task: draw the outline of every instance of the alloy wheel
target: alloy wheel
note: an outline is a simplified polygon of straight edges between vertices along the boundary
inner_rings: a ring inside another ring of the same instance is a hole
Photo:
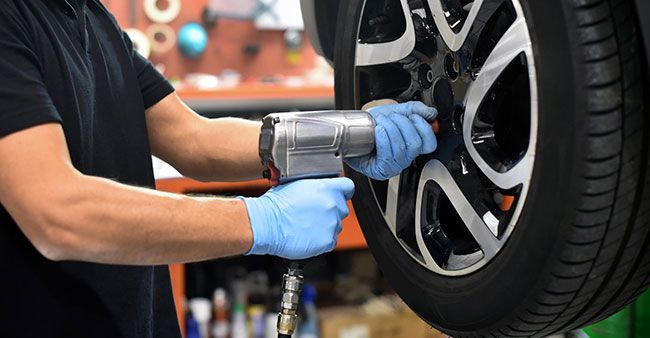
[[[357,107],[375,99],[392,98],[400,102],[419,100],[438,109],[440,130],[437,151],[420,157],[400,175],[385,181],[370,181],[374,197],[391,232],[409,255],[424,267],[440,275],[459,276],[474,272],[494,259],[514,230],[528,191],[534,163],[537,128],[537,88],[531,42],[525,18],[519,1],[489,0],[388,0],[365,2],[357,37],[355,65],[355,99]]]

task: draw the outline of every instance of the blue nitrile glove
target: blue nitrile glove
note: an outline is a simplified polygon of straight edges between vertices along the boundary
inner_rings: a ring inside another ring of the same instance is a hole
[[[437,115],[437,110],[418,101],[412,101],[404,103],[384,105],[371,108],[368,111],[376,121],[375,138],[376,154],[361,157],[346,159],[347,165],[359,172],[371,178],[378,180],[385,180],[397,175],[411,164],[417,156],[433,152],[437,146],[437,142],[431,126],[427,121],[433,120]]]
[[[346,201],[351,198],[354,192],[354,184],[350,179],[342,177],[327,179],[307,179],[290,183],[273,188],[259,198],[244,198],[253,234],[253,246],[247,254],[261,255],[266,254],[274,255],[290,259],[303,259],[318,255],[333,250],[337,242],[337,237],[342,228],[342,221],[349,213]]]

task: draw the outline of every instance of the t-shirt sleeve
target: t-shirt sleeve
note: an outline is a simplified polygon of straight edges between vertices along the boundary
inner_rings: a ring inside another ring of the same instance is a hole
[[[0,138],[12,133],[38,125],[51,122],[61,122],[61,118],[48,92],[43,80],[41,64],[31,45],[29,36],[24,28],[6,12],[0,18]]]
[[[167,96],[174,92],[174,88],[152,64],[150,61],[145,58],[134,49],[131,41],[127,34],[123,33],[127,46],[131,52],[133,63],[137,76],[145,107],[147,109],[154,105]]]

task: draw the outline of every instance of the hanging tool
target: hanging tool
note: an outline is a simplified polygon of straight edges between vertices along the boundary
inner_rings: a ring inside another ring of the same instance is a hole
[[[168,52],[173,49],[176,42],[176,35],[174,29],[170,26],[166,24],[152,24],[146,29],[146,34],[150,41],[150,46],[153,53],[159,54],[163,54]]]
[[[152,21],[156,23],[161,23],[165,24],[169,23],[174,20],[179,16],[181,10],[182,4],[182,0],[166,0],[167,6],[162,9],[159,5],[159,0],[144,0],[143,6],[146,16]]]
[[[130,13],[130,24],[131,28],[137,28],[138,8],[138,1],[136,0],[130,0],[130,5],[129,9]]]
[[[275,113],[264,116],[259,141],[259,152],[263,165],[267,168],[263,175],[275,186],[301,179],[338,177],[343,170],[343,159],[370,155],[375,150],[375,121],[369,113],[363,110]],[[304,261],[292,261],[287,272],[283,277],[281,310],[278,316],[277,327],[279,338],[291,337],[297,324],[297,313],[303,281],[302,271],[304,266]]]

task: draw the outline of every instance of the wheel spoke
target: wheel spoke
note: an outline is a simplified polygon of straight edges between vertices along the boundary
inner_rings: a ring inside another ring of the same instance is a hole
[[[439,160],[431,160],[424,167],[421,175],[418,190],[418,196],[416,202],[416,210],[422,210],[422,194],[426,183],[431,180],[435,181],[446,195],[465,225],[480,247],[483,253],[485,259],[490,259],[497,253],[501,246],[500,242],[493,234],[485,223],[480,215],[478,215],[470,203],[466,198],[445,166]],[[432,264],[436,264],[431,255],[426,247],[421,231],[421,217],[415,216],[415,222],[417,243],[427,265]]]
[[[392,177],[388,180],[388,184],[385,215],[384,216],[391,232],[395,235],[397,235],[396,231],[397,223],[397,218],[398,196],[399,191],[400,175]]]
[[[527,152],[524,156],[515,166],[503,173],[496,171],[485,162],[474,148],[468,147],[468,151],[470,155],[474,160],[481,171],[498,187],[504,189],[509,189],[528,182],[534,158],[532,151]]]
[[[519,162],[507,171],[498,171],[494,169],[481,157],[474,145],[482,141],[482,137],[490,137],[489,133],[485,135],[473,134],[472,128],[478,111],[482,103],[499,77],[510,63],[523,52],[529,63],[532,57],[531,44],[525,20],[517,6],[518,17],[501,38],[486,60],[475,80],[468,89],[465,101],[465,111],[463,119],[463,136],[465,144],[471,157],[484,174],[500,188],[508,189],[525,182],[531,173],[534,156],[534,149],[532,142]],[[530,82],[535,81],[534,67],[528,67]],[[531,108],[536,107],[536,100],[535,95],[531,95]],[[531,139],[534,140],[536,127],[531,125]],[[535,123],[535,119],[531,119],[531,123]]]
[[[427,0],[430,8],[436,25],[445,43],[446,43],[450,50],[457,51],[462,47],[481,8],[483,0],[476,0],[474,1],[461,30],[457,33],[454,32],[447,21],[447,16],[442,6],[441,0]]]
[[[520,15],[501,38],[488,57],[481,69],[476,79],[469,87],[465,100],[465,121],[472,120],[477,111],[479,106],[488,92],[499,76],[515,57],[524,52],[528,53],[531,47],[531,44],[527,29],[526,22]],[[472,124],[463,124],[468,128]]]
[[[396,62],[408,56],[415,47],[416,37],[410,9],[407,0],[400,0],[403,11],[405,17],[406,27],[403,34],[397,39],[389,42],[375,43],[364,43],[358,42],[356,46],[356,66],[366,66]]]

